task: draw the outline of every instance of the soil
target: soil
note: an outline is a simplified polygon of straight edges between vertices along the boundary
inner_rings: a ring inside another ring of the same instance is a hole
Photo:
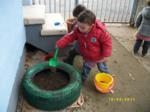
[[[61,70],[57,70],[54,72],[53,72],[49,69],[47,69],[42,71],[38,73],[37,73],[33,79],[33,81],[40,89],[47,90],[57,90],[62,88],[66,86],[69,82],[69,75],[65,72]]]

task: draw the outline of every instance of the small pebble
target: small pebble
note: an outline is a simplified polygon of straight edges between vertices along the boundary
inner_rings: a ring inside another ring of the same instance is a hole
[[[118,63],[115,59],[114,63]]]

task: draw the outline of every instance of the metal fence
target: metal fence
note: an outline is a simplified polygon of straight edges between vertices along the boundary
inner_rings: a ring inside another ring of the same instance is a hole
[[[89,9],[93,11],[96,15],[98,19],[99,19],[103,22],[110,23],[129,23],[132,16],[132,13],[134,9],[133,7],[135,2],[135,0],[33,0],[33,4],[44,4],[46,7],[46,12],[49,13],[58,12],[62,14],[64,18],[65,19],[70,18],[72,17],[72,13],[73,9],[77,4],[81,4],[85,6]]]

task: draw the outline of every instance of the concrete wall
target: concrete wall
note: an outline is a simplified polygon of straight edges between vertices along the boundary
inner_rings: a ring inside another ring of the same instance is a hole
[[[22,0],[0,0],[0,112],[7,112],[5,111],[11,112],[15,111],[15,108],[18,95],[19,80],[17,79],[21,78],[21,77],[23,70],[23,55],[25,40],[25,34],[23,21],[22,12]]]

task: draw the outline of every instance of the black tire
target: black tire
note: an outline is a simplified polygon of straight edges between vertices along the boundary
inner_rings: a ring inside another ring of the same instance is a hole
[[[35,107],[39,109],[46,110],[60,110],[65,108],[69,106],[74,102],[75,102],[80,95],[81,85],[81,77],[79,73],[71,66],[62,62],[58,62],[58,66],[56,68],[63,70],[69,74],[70,79],[69,84],[65,87],[61,89],[53,91],[49,91],[43,90],[39,88],[32,82],[32,78],[39,72],[49,68],[49,64],[48,62],[45,62],[35,65],[29,69],[27,71],[24,76],[22,84],[23,88],[23,92],[24,96],[29,103],[30,104]]]

